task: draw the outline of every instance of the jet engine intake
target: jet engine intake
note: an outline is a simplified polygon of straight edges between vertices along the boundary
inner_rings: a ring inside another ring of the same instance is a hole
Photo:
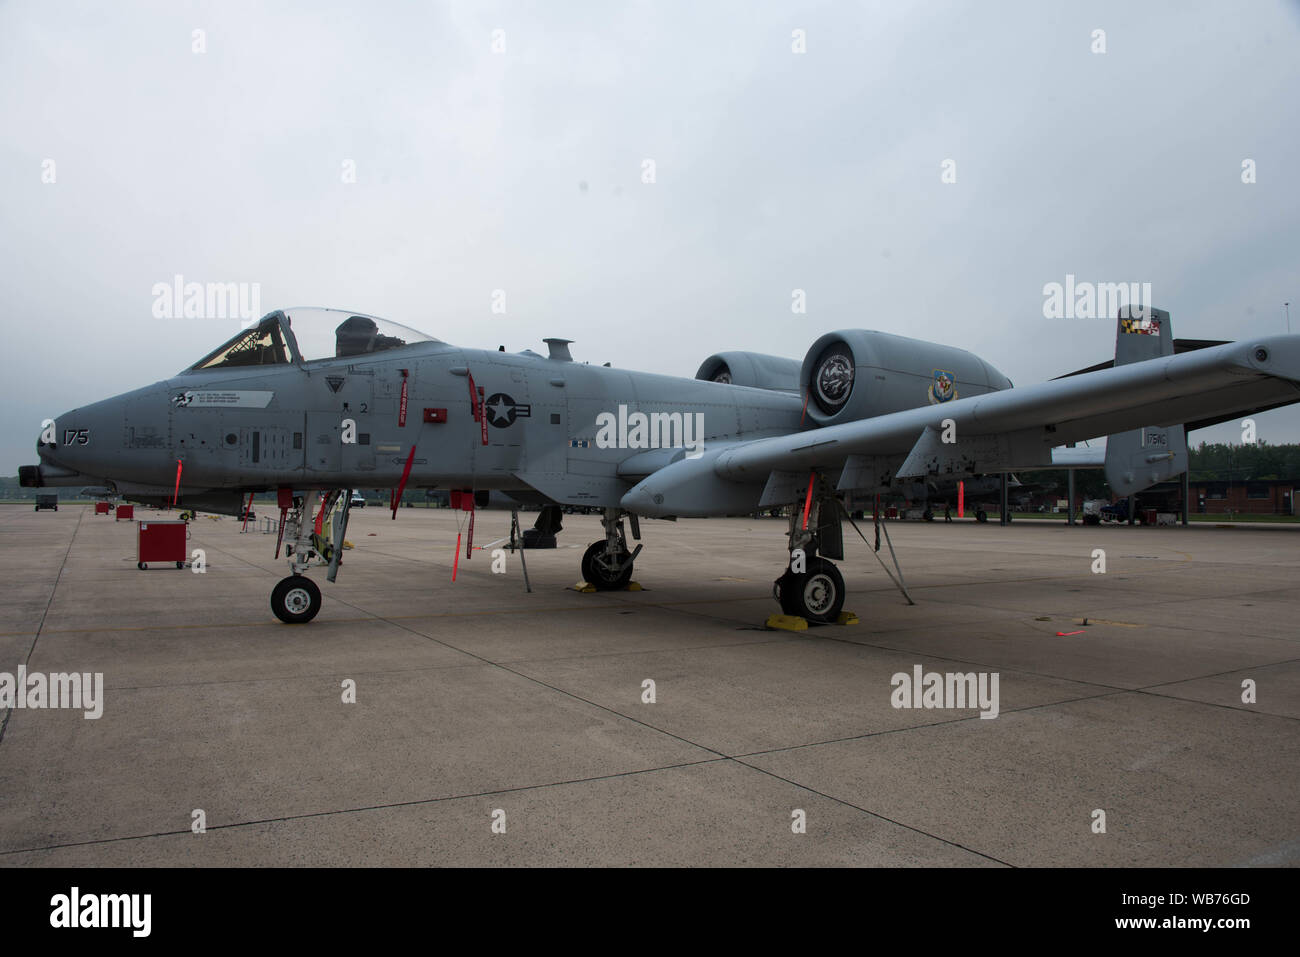
[[[795,393],[799,391],[799,377],[800,365],[798,360],[749,352],[725,352],[709,356],[700,367],[695,376],[697,380],[711,381],[768,390]]]
[[[807,400],[808,427],[832,425],[930,404],[937,404],[1012,387],[1008,379],[985,361],[965,350],[871,330],[843,330],[825,334],[815,341],[803,361],[799,375],[799,391]]]

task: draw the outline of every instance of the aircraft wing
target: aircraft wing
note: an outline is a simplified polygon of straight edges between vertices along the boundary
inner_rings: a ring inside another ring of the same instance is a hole
[[[647,477],[623,498],[624,508],[648,515],[716,515],[723,502],[739,500],[719,483],[751,485],[768,482],[762,505],[781,498],[797,475],[806,487],[809,470],[840,474],[839,489],[870,488],[896,477],[973,474],[1053,467],[1053,447],[1154,425],[1166,426],[1218,415],[1246,414],[1269,405],[1300,401],[1300,339],[1299,335],[1265,337],[1134,363],[1032,385],[721,448],[698,459],[679,461]],[[1151,461],[1168,457],[1153,449]]]

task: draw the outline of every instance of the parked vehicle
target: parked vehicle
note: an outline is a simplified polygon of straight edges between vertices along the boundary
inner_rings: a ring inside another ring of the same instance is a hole
[[[1102,518],[1101,512],[1102,508],[1108,504],[1103,500],[1095,499],[1084,501],[1082,508],[1081,522],[1085,525],[1097,525],[1101,524]]]
[[[1120,501],[1102,507],[1100,513],[1102,521],[1112,522],[1127,523],[1129,516],[1128,499],[1121,499]],[[1135,520],[1136,524],[1146,525],[1145,516],[1142,510],[1138,508]]]

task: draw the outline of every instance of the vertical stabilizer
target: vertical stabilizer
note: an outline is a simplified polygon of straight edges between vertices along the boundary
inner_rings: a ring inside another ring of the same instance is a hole
[[[1183,473],[1189,465],[1184,426],[1177,425],[1165,428],[1153,426],[1108,436],[1106,449],[1105,474],[1111,489],[1120,495],[1126,496]],[[1115,366],[1174,355],[1170,315],[1166,310],[1125,306],[1118,313]]]

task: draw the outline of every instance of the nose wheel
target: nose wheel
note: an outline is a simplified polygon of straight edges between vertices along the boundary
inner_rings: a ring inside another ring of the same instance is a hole
[[[282,622],[293,624],[310,622],[316,615],[321,607],[321,593],[319,588],[309,577],[298,575],[292,575],[281,580],[271,594],[271,606],[274,613]]]

